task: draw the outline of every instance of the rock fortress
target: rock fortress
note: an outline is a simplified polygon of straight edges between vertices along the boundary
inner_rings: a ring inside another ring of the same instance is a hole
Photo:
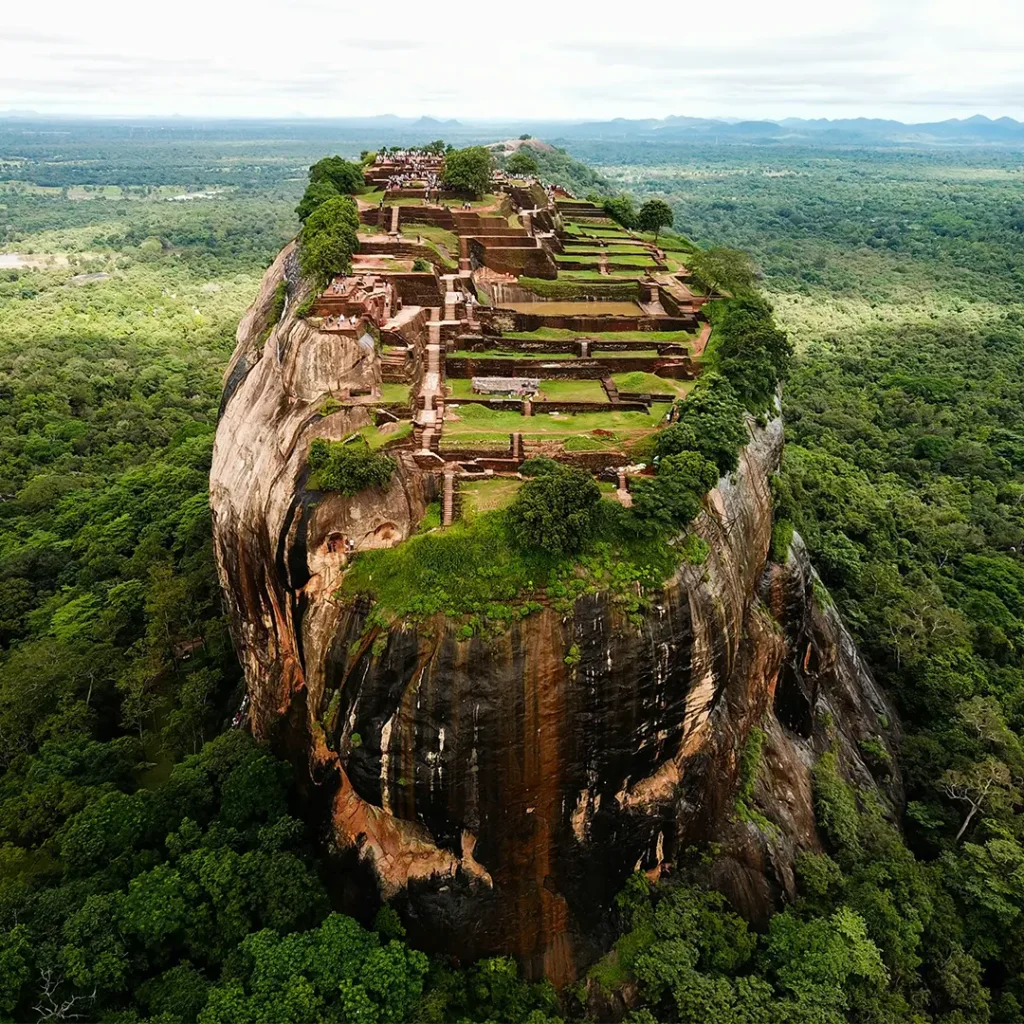
[[[277,256],[243,320],[226,377],[211,476],[217,562],[246,679],[248,727],[292,761],[335,863],[338,904],[359,911],[385,899],[399,911],[413,943],[467,960],[495,953],[515,955],[529,975],[566,984],[603,953],[613,938],[614,897],[634,870],[655,877],[700,840],[719,844],[707,878],[755,922],[793,894],[796,854],[818,849],[809,766],[826,749],[838,750],[848,775],[891,807],[900,802],[900,779],[874,780],[859,747],[870,736],[894,745],[897,718],[870,676],[795,538],[787,553],[772,552],[771,480],[782,450],[781,419],[751,419],[736,470],[718,480],[686,533],[702,556],[680,559],[661,581],[615,586],[616,560],[589,570],[591,583],[495,588],[495,600],[468,617],[443,613],[443,595],[394,615],[377,596],[383,557],[454,557],[459,548],[434,542],[463,535],[516,497],[525,461],[542,457],[583,470],[597,481],[604,501],[629,506],[638,483],[653,474],[650,439],[670,424],[699,376],[711,333],[706,295],[689,274],[684,240],[626,230],[596,205],[541,180],[495,173],[483,195],[444,187],[444,155],[398,149],[367,162],[352,271],[317,289],[302,275],[295,241]],[[323,487],[310,463],[310,447],[325,441],[388,455],[394,468],[386,480],[350,494]],[[763,755],[756,779],[742,779],[742,754],[756,729]]]

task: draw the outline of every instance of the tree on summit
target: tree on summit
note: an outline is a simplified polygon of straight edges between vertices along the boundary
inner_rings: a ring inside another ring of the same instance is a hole
[[[353,194],[363,188],[364,180],[361,165],[344,160],[341,156],[324,157],[309,168],[309,183],[296,210],[299,219],[304,223],[315,209],[327,201],[338,196]]]
[[[490,186],[494,163],[493,154],[483,146],[475,146],[449,152],[445,158],[443,181],[448,188],[468,191],[480,196],[487,192]]]
[[[339,192],[331,181],[324,179],[316,182],[312,182],[308,185],[302,198],[296,208],[296,214],[304,224],[312,212],[326,201],[340,196]]]
[[[322,203],[309,215],[300,237],[300,264],[304,275],[313,279],[316,284],[323,286],[336,275],[347,273],[351,270],[351,257],[358,247],[358,215],[355,202],[349,196],[338,196]]]
[[[642,231],[654,232],[656,241],[661,229],[672,225],[674,217],[671,207],[664,200],[655,199],[647,201],[641,206],[638,217],[638,225]]]
[[[698,250],[687,257],[687,264],[692,274],[711,292],[717,291],[723,288],[735,292],[750,288],[756,279],[757,271],[753,262],[747,253],[725,247],[717,246],[704,250]]]
[[[330,182],[340,194],[353,194],[361,189],[364,184],[363,172],[360,165],[346,160],[337,155],[323,158],[312,165],[309,170],[309,180],[311,184],[323,181]]]
[[[556,464],[551,467],[543,467],[539,473],[523,485],[508,511],[509,528],[516,543],[521,548],[535,547],[557,552],[578,551],[591,534],[594,514],[601,497],[600,490],[590,473]]]

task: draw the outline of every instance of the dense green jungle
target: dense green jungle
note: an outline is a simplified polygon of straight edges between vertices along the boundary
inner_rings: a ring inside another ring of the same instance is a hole
[[[316,834],[299,815],[289,768],[230,724],[244,693],[213,571],[207,479],[221,384],[237,324],[268,264],[294,232],[308,165],[331,150],[349,157],[390,139],[333,138],[328,126],[139,127],[3,121],[0,133],[0,1019],[225,1024],[250,1022],[555,1021],[585,1017],[578,993],[525,982],[506,958],[458,966],[411,949],[392,910],[360,922],[336,912]],[[799,898],[757,934],[683,865],[657,887],[637,875],[619,897],[621,938],[592,977],[638,993],[628,1021],[971,1024],[1024,1021],[1024,152],[995,148],[855,149],[736,145],[665,145],[573,141],[570,155],[547,155],[547,173],[577,188],[667,200],[678,231],[697,242],[747,249],[797,354],[782,396],[788,446],[776,485],[778,550],[798,530],[832,599],[903,717],[901,767],[908,801],[900,831],[823,757],[814,772],[816,809],[827,852],[800,860]],[[756,748],[743,771],[757,773]]]

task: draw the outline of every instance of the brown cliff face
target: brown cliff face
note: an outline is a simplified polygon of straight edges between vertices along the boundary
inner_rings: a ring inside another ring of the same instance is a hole
[[[793,860],[800,850],[817,848],[809,771],[816,755],[833,746],[859,785],[876,786],[857,744],[872,736],[892,746],[894,714],[868,674],[834,610],[814,597],[821,589],[797,540],[785,566],[767,563],[772,521],[769,481],[781,454],[781,421],[753,432],[737,472],[711,492],[695,528],[710,546],[705,564],[684,566],[649,602],[638,625],[602,595],[581,599],[569,616],[547,609],[518,622],[497,639],[458,640],[455,627],[440,617],[383,632],[365,629],[369,606],[344,607],[333,598],[342,568],[330,545],[332,535],[371,537],[382,528],[407,538],[433,495],[434,480],[403,464],[388,488],[348,499],[306,492],[305,451],[313,436],[341,437],[370,421],[366,409],[350,408],[320,418],[321,399],[348,384],[379,381],[377,356],[285,315],[258,353],[254,341],[265,329],[275,287],[295,259],[287,249],[268,272],[260,296],[239,328],[239,343],[229,371],[211,478],[217,560],[252,701],[252,730],[308,767],[310,781],[327,809],[330,841],[372,870],[382,895],[400,909],[414,942],[468,959],[499,952],[515,954],[531,974],[564,983],[607,947],[614,896],[632,870],[658,871],[694,841],[714,840],[723,846],[710,876],[748,916],[758,919],[793,892]],[[766,736],[752,803],[775,827],[758,827],[735,814],[740,755],[755,725]],[[898,804],[898,779],[882,795]]]

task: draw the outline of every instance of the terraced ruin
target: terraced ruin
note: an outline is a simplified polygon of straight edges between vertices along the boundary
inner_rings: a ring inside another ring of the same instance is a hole
[[[629,455],[632,445],[670,420],[674,401],[684,396],[698,374],[711,329],[702,308],[708,297],[695,288],[686,268],[683,240],[654,242],[615,223],[600,207],[536,180],[506,179],[499,170],[483,200],[440,187],[441,158],[413,152],[381,158],[364,171],[369,193],[359,196],[360,244],[350,275],[336,278],[316,300],[309,323],[320,330],[360,341],[379,355],[379,378],[330,396],[335,402],[371,405],[378,433],[373,439],[412,469],[439,476],[443,527],[458,517],[461,490],[480,479],[516,477],[523,460],[539,454],[588,469],[628,505],[630,478],[650,470]],[[372,530],[366,538],[352,538],[355,547],[380,545]],[[493,494],[511,497],[515,489],[498,483]]]

